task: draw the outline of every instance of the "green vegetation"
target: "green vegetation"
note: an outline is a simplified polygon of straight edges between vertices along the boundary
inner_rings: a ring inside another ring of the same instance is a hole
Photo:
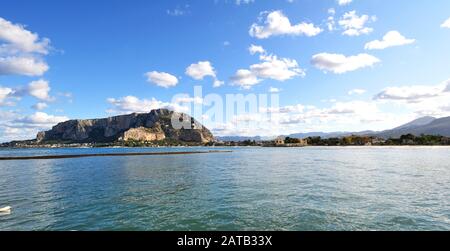
[[[409,134],[401,136],[399,139],[390,139],[386,141],[386,145],[450,145],[450,138],[441,136],[429,135],[425,135],[417,136],[410,134]]]
[[[424,135],[419,136],[415,136],[411,134],[407,134],[409,135],[404,135],[399,138],[391,138],[387,140],[375,137],[367,136],[357,136],[355,135],[338,138],[334,138],[324,139],[320,137],[311,137],[307,138],[308,144],[315,146],[353,146],[376,145],[393,145],[391,146],[400,145],[450,145],[450,138],[442,136]]]
[[[297,138],[294,138],[286,137],[284,141],[285,141],[285,144],[298,144],[302,143],[302,140]]]

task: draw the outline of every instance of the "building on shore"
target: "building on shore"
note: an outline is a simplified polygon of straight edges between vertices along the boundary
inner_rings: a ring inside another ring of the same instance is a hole
[[[281,137],[279,137],[274,140],[274,144],[277,146],[281,146],[285,145],[285,139]]]
[[[303,147],[308,145],[308,141],[305,139],[301,139],[286,137],[287,138],[279,137],[273,141],[274,145],[278,147]]]

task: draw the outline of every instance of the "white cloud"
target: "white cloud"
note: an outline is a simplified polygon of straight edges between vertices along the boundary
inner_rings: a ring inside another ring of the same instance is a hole
[[[3,142],[15,140],[25,140],[35,138],[36,134],[40,131],[48,130],[53,126],[61,122],[69,120],[69,118],[65,116],[56,116],[41,112],[37,112],[33,114],[25,116],[19,111],[4,111],[0,110],[0,141]]]
[[[349,36],[358,36],[364,34],[368,34],[372,32],[373,30],[372,28],[366,27],[367,23],[372,20],[372,21],[376,19],[376,17],[371,18],[367,15],[363,15],[359,16],[357,15],[356,11],[352,11],[345,13],[338,23],[344,30],[343,34]]]
[[[40,111],[46,109],[48,106],[46,103],[40,102],[32,106],[33,109]]]
[[[16,75],[36,76],[40,76],[44,74],[50,67],[44,62],[31,56],[27,56],[19,57],[13,56],[11,57],[0,57],[0,75],[13,75],[18,74]]]
[[[261,46],[254,45],[252,44],[248,49],[251,55],[254,55],[258,53],[259,54],[265,54],[265,49]]]
[[[28,140],[34,138],[39,131],[41,131],[49,129],[49,127],[48,126],[43,128],[29,127],[25,127],[22,125],[0,125],[0,142],[7,142],[15,140]]]
[[[281,81],[285,81],[294,77],[299,76],[304,76],[305,74],[304,70],[300,68],[296,60],[285,58],[279,58],[274,55],[264,55],[259,58],[264,62],[259,64],[255,64],[250,66],[250,70],[259,78],[270,79]]]
[[[354,90],[350,90],[348,93],[348,95],[361,95],[367,92],[366,90],[362,89],[352,89]]]
[[[443,21],[445,22],[441,24],[441,28],[450,28],[450,18],[449,18],[445,21]]]
[[[249,89],[260,82],[264,79],[271,79],[279,81],[285,81],[293,78],[298,76],[305,77],[305,71],[300,68],[296,60],[285,58],[279,58],[274,55],[268,55],[264,54],[260,56],[261,63],[252,65],[247,69],[241,69],[237,71],[235,75],[231,79],[232,83],[236,85],[240,86],[245,89]]]
[[[386,88],[375,96],[374,99],[379,100],[390,100],[405,101],[409,102],[414,103],[418,102],[424,99],[437,97],[443,95],[446,91],[446,86],[441,84],[437,86],[432,86],[418,85],[412,86],[390,87]]]
[[[333,9],[329,9],[328,12],[331,16],[328,17],[326,24],[329,31],[334,31],[336,28],[336,24],[334,14],[335,16],[335,10]]]
[[[185,74],[196,80],[202,80],[206,77],[209,76],[213,78],[214,80],[213,87],[219,87],[223,85],[225,83],[222,81],[218,80],[215,69],[209,61],[200,61],[200,62],[192,64],[188,67],[187,68]]]
[[[49,48],[50,40],[46,38],[40,39],[38,35],[25,29],[25,27],[19,24],[14,24],[0,17],[0,75],[15,75],[40,76],[44,74],[49,68],[47,64],[39,56],[48,54]]]
[[[379,59],[371,55],[367,54],[359,54],[355,56],[347,56],[340,54],[319,53],[313,56],[311,63],[318,69],[337,74],[342,74],[347,72],[354,71],[361,68],[370,67],[377,63],[381,62]]]
[[[41,80],[34,81],[29,84],[27,90],[28,90],[28,94],[41,100],[48,101],[50,101],[54,98],[50,97],[49,93],[51,89],[49,85],[48,81],[44,80],[41,79]]]
[[[365,49],[370,50],[380,50],[391,47],[398,46],[406,45],[414,43],[417,40],[413,39],[408,39],[406,38],[397,31],[389,31],[383,38],[382,40],[375,40],[370,42],[365,45]]]
[[[421,85],[399,86],[394,86],[386,88],[379,93],[374,98],[375,101],[383,103],[396,105],[404,108],[411,112],[417,116],[430,116],[441,117],[450,116],[450,93],[450,87],[449,89],[450,79],[437,85]]]
[[[186,69],[186,74],[196,80],[202,80],[207,76],[216,77],[216,74],[214,69],[212,65],[209,61],[200,61],[200,62],[192,64]]]
[[[246,69],[239,69],[235,74],[235,75],[231,77],[231,82],[236,85],[240,86],[245,89],[250,89],[252,86],[257,84],[262,81],[262,80],[257,77],[254,73]]]
[[[119,99],[111,98],[107,99],[108,103],[113,107],[107,111],[108,113],[115,114],[143,113],[147,113],[151,111],[151,110],[165,108],[177,111],[184,112],[186,111],[186,108],[177,104],[173,104],[160,101],[153,98],[151,100],[145,99],[140,99],[134,96],[127,96]]]
[[[269,89],[269,93],[279,93],[281,90],[279,88],[271,87]]]
[[[29,127],[49,127],[59,123],[62,122],[69,120],[69,118],[65,116],[56,116],[47,114],[43,112],[36,112],[34,114],[17,119],[13,122],[24,124]]]
[[[267,13],[269,12],[264,12],[260,15],[267,15],[263,25],[260,25],[256,23],[252,24],[249,33],[252,37],[263,39],[268,38],[272,36],[287,35],[294,35],[292,36],[304,35],[310,37],[315,36],[322,32],[321,28],[317,27],[313,24],[304,22],[294,25],[292,25],[290,21],[280,10]]]
[[[0,110],[0,141],[22,140],[26,140],[34,138],[38,132],[50,129],[53,126],[61,122],[69,120],[69,118],[65,116],[56,116],[41,112],[37,112],[33,114],[26,116],[21,116],[20,114],[11,111],[3,114]]]
[[[338,5],[342,6],[347,5],[353,2],[351,1],[353,0],[337,0],[338,4]]]
[[[7,43],[0,45],[0,52],[9,53],[13,52],[14,53],[18,52],[46,54],[48,53],[49,45],[50,41],[46,38],[40,39],[38,35],[29,31],[25,29],[25,27],[19,24],[14,24],[0,17],[0,40]]]
[[[148,78],[147,81],[155,84],[158,86],[166,88],[168,88],[176,86],[178,83],[178,78],[168,73],[163,72],[151,71],[153,72],[148,72],[145,74],[147,77]]]
[[[225,82],[223,81],[217,80],[219,79],[214,79],[213,86],[214,87],[216,88],[221,86],[225,84]]]
[[[0,106],[4,104],[5,99],[9,97],[13,92],[14,91],[10,88],[0,86]]]

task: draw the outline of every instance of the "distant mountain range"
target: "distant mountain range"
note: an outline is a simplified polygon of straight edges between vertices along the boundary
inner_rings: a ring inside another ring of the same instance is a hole
[[[224,137],[219,136],[214,138],[218,139],[216,140],[227,142],[241,142],[249,140],[252,141],[261,141],[262,139],[262,137],[258,136],[254,137],[236,136],[222,136]]]
[[[424,117],[415,120],[411,122],[396,128],[376,133],[373,135],[383,138],[397,138],[401,136],[407,134],[412,134],[418,136],[423,134],[428,135],[438,135],[443,136],[450,137],[450,117],[440,118],[439,119],[431,117]]]
[[[378,132],[376,131],[347,132],[332,132],[328,133],[322,132],[297,133],[288,135],[283,135],[280,137],[303,138],[313,137],[330,138],[343,137],[352,135],[367,136],[373,136],[386,139],[391,138],[398,138],[403,135],[412,134],[418,136],[423,134],[428,135],[437,135],[450,137],[450,117],[438,118],[427,116],[412,121],[408,123],[392,129]],[[234,141],[236,142],[248,140],[252,140],[259,141],[263,139],[261,136],[253,137],[227,136],[229,137],[215,137],[218,139],[224,141]]]

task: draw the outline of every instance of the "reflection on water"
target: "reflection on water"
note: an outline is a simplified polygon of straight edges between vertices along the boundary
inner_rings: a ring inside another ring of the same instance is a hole
[[[0,215],[0,230],[7,230],[450,230],[450,147],[411,147],[313,148],[234,148],[232,153],[215,153],[198,155],[117,157],[55,160],[9,161],[0,162],[0,206],[12,206],[13,212],[9,215]],[[128,151],[186,151],[187,148],[161,148],[157,149],[32,149],[26,150],[6,149],[0,150],[0,156],[16,156]]]

